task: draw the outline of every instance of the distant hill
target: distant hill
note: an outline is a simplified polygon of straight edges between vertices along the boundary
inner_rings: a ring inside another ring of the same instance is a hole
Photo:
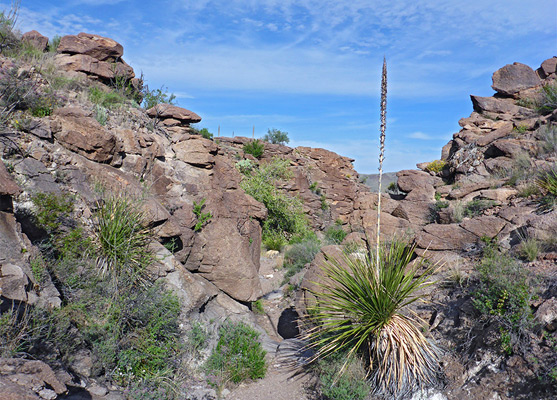
[[[362,182],[363,183],[370,188],[372,192],[377,191],[378,187],[379,174],[359,174]],[[390,183],[398,181],[397,180],[396,172],[392,172],[388,173],[384,173],[382,177],[382,192],[386,192],[387,189]]]

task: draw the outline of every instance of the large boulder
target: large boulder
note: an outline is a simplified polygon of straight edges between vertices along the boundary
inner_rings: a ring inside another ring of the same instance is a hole
[[[528,117],[533,115],[533,111],[527,108],[518,106],[508,99],[501,99],[493,97],[484,97],[471,95],[474,110],[479,113],[488,112],[498,114],[509,114],[521,117]]]
[[[59,123],[58,130],[55,134],[55,138],[65,147],[80,154],[93,161],[105,163],[110,162],[113,158],[116,147],[116,139],[114,135],[101,126],[90,114],[79,108],[71,107],[63,107],[55,111],[54,116]]]
[[[14,182],[2,161],[0,161],[0,211],[9,211],[13,210],[12,197],[17,195],[22,192],[18,185]]]
[[[492,77],[493,84],[492,88],[499,93],[511,96],[522,90],[534,87],[540,85],[541,83],[540,79],[533,69],[528,66],[527,65],[515,62],[515,63],[506,65],[495,72]]]
[[[202,119],[200,116],[193,112],[184,108],[179,107],[172,104],[160,103],[146,111],[148,115],[153,118],[169,119],[173,120],[178,121],[182,124],[199,123]]]
[[[36,360],[32,360],[0,358],[0,396],[3,400],[14,399],[20,400],[33,399],[55,399],[67,392],[67,388],[65,384],[58,379],[54,372],[46,363]],[[8,392],[3,391],[5,384],[8,388]],[[4,396],[6,392],[10,396]]]
[[[111,80],[117,77],[122,77],[126,79],[132,79],[135,75],[133,70],[130,66],[123,62],[112,63],[104,61],[101,61],[91,56],[84,54],[58,54],[55,59],[56,64],[62,69],[66,71],[73,71],[95,76],[103,80]]]
[[[217,152],[217,147],[213,141],[201,138],[190,138],[189,140],[185,140],[177,143],[172,146],[178,160],[180,160],[192,165],[207,168],[211,167],[214,163],[214,156]]]
[[[557,72],[557,57],[552,57],[552,58],[545,60],[537,71],[541,78],[545,79],[549,77],[554,77]]]
[[[43,53],[47,49],[48,45],[48,38],[44,36],[35,30],[31,31],[27,32],[22,35],[22,40],[30,44]]]
[[[111,62],[118,61],[123,54],[123,47],[117,42],[112,39],[93,34],[83,33],[83,32],[76,35],[68,35],[61,38],[60,43],[57,49],[58,53],[78,54],[87,55],[97,60]]]
[[[456,224],[445,224],[441,225],[435,224],[431,224],[424,227],[422,232],[417,235],[416,240],[417,245],[419,248],[432,250],[462,250],[471,244],[474,244],[478,239],[478,237]]]

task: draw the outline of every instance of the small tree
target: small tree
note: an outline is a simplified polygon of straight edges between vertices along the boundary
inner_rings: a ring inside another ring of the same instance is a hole
[[[273,144],[282,144],[289,143],[288,132],[284,132],[274,128],[272,129],[268,129],[268,132],[263,138],[264,141],[269,142]]]

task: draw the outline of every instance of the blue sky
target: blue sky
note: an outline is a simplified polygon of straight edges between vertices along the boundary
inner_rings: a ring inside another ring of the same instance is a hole
[[[84,31],[111,37],[124,45],[124,58],[138,73],[142,72],[151,89],[164,86],[177,95],[178,104],[199,114],[204,119],[199,125],[215,133],[220,125],[222,135],[251,135],[253,124],[257,137],[265,134],[269,127],[289,132],[291,144],[325,148],[356,159],[355,168],[362,173],[377,172],[380,73],[383,56],[387,58],[389,73],[388,117],[385,171],[415,168],[415,163],[439,158],[441,148],[459,128],[458,119],[469,115],[472,110],[469,94],[492,96],[491,74],[505,64],[517,61],[537,68],[542,61],[557,54],[557,2],[553,0],[374,0],[204,0],[188,1],[166,0],[22,0],[18,27],[22,32],[35,29],[47,36],[74,34]],[[6,0],[0,0],[2,8],[10,7]]]

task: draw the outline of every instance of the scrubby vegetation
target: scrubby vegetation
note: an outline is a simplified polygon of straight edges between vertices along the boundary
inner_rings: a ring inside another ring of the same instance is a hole
[[[209,381],[221,391],[229,382],[236,383],[249,379],[254,380],[259,379],[264,377],[266,373],[265,354],[266,354],[258,340],[260,335],[257,331],[241,322],[237,323],[228,322],[222,325],[219,331],[219,337],[217,345],[211,354],[206,364],[206,368],[209,375]]]
[[[247,143],[243,145],[243,151],[247,154],[249,154],[256,158],[260,158],[263,155],[264,151],[264,145],[258,138]]]
[[[263,225],[263,241],[269,249],[280,250],[286,242],[300,240],[311,234],[306,216],[303,211],[301,201],[297,198],[290,196],[277,188],[280,182],[291,177],[291,172],[289,168],[289,161],[276,158],[270,162],[261,164],[258,168],[244,169],[245,176],[241,184],[242,188],[250,195],[265,205],[268,210],[268,216]]]
[[[274,129],[268,129],[268,133],[263,137],[263,141],[268,142],[274,144],[283,144],[289,143],[289,141],[288,132],[281,131],[277,129],[273,128]]]

